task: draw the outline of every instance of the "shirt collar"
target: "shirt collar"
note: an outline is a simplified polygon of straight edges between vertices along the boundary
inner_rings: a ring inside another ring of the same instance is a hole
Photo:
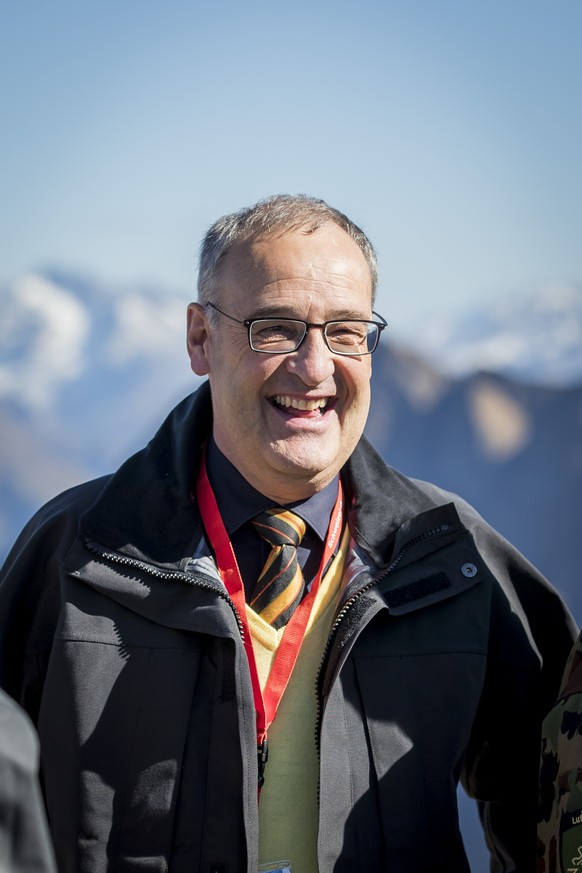
[[[211,436],[206,447],[206,463],[207,473],[215,495],[220,513],[227,532],[231,536],[243,525],[260,513],[274,506],[273,501],[255,489],[223,454]],[[337,498],[338,480],[337,476],[323,490],[304,500],[285,505],[287,509],[291,509],[305,521],[323,542],[326,535],[332,511]]]

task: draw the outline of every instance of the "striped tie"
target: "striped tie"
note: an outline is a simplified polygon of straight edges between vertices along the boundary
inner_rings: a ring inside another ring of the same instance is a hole
[[[274,508],[258,515],[252,522],[258,534],[272,546],[271,550],[251,598],[250,605],[264,620],[277,629],[286,625],[302,597],[304,586],[303,574],[297,560],[297,548],[306,531],[306,522],[290,511]]]

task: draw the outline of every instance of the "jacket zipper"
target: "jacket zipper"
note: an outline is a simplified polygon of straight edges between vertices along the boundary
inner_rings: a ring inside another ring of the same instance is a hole
[[[319,692],[319,685],[324,666],[338,629],[346,614],[357,600],[380,581],[395,570],[410,549],[426,539],[448,530],[449,525],[440,525],[421,534],[404,543],[396,556],[388,566],[371,579],[348,599],[338,614],[331,629],[322,657],[315,684],[316,700],[316,713],[315,736],[316,749],[319,763],[320,755],[321,703]],[[226,590],[195,576],[179,571],[162,571],[145,562],[105,550],[92,541],[86,540],[86,544],[90,551],[107,561],[124,566],[131,566],[157,579],[179,581],[191,586],[211,591],[223,598],[229,604],[235,618],[243,642],[244,644],[244,628],[239,614],[234,603]],[[320,780],[318,767],[318,783],[317,796],[319,805],[320,793]]]
[[[349,611],[359,598],[396,569],[410,549],[427,539],[449,530],[449,525],[444,524],[428,530],[405,542],[391,563],[375,576],[371,577],[368,582],[350,596],[339,612],[330,631],[324,650],[315,681],[316,702],[315,744],[319,763],[320,762],[321,702],[319,690],[324,667],[339,627]],[[318,805],[320,792],[320,779],[318,774]]]
[[[107,551],[99,546],[93,541],[86,540],[86,544],[90,551],[109,562],[125,566],[131,566],[138,569],[155,578],[162,580],[180,581],[192,587],[199,587],[217,594],[228,603],[232,610],[243,642],[244,642],[244,629],[242,621],[234,603],[226,590],[206,581],[200,576],[196,576],[180,571],[163,571],[143,561]]]

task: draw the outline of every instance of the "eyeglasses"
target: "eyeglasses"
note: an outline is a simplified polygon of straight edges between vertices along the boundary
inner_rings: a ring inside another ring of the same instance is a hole
[[[377,346],[381,333],[387,325],[386,320],[376,312],[372,314],[381,321],[348,319],[328,321],[323,323],[310,323],[296,318],[263,318],[240,320],[224,312],[210,302],[208,306],[229,319],[247,328],[250,348],[254,351],[267,354],[285,354],[297,351],[303,342],[310,328],[317,328],[321,330],[327,347],[332,353],[347,356],[361,356],[373,353]]]

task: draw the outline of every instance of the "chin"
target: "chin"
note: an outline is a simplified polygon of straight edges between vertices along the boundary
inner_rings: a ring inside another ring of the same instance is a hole
[[[307,448],[302,452],[274,452],[273,467],[282,474],[297,479],[303,479],[304,481],[323,482],[319,487],[324,487],[336,474],[344,463],[344,459],[318,456]]]

